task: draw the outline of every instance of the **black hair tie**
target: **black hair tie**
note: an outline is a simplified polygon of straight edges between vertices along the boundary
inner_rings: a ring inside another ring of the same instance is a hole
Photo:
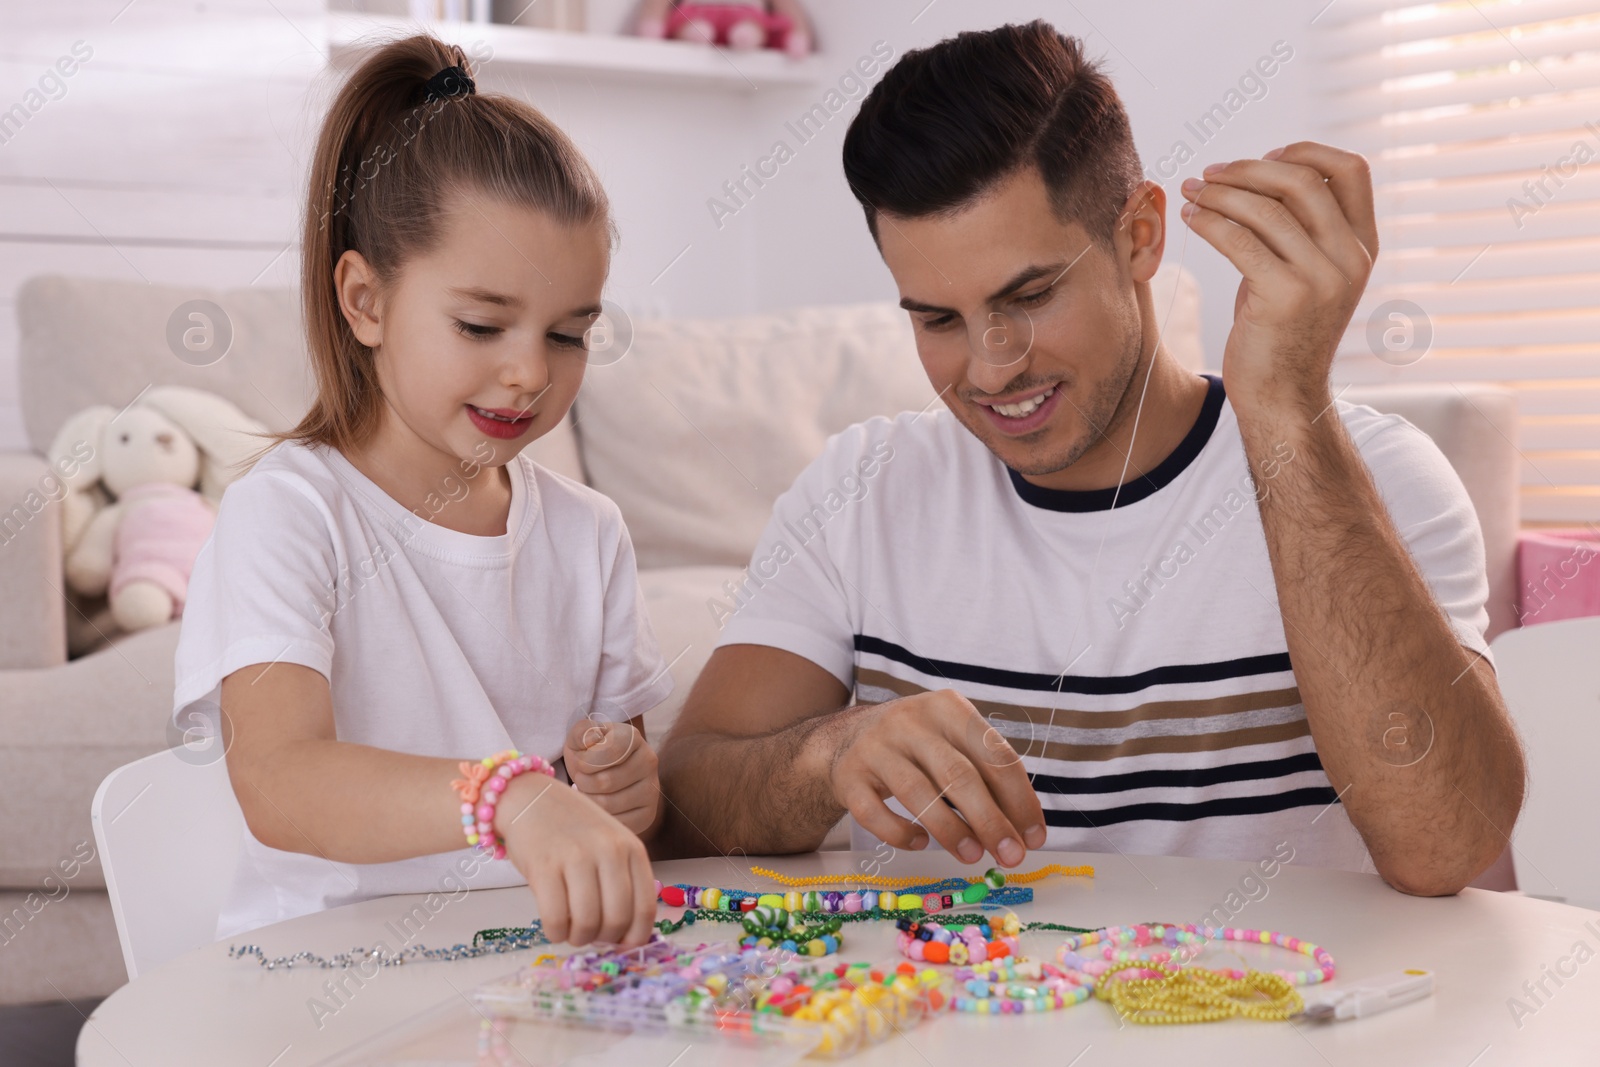
[[[424,102],[429,103],[435,100],[461,95],[471,95],[475,93],[475,83],[461,65],[457,64],[443,68],[426,82],[425,89]]]

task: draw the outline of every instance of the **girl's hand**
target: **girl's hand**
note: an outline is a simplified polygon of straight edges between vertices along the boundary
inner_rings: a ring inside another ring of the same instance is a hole
[[[649,940],[656,911],[656,892],[648,858],[641,839],[586,796],[542,774],[532,773],[514,777],[498,801],[493,825],[506,843],[507,857],[526,878],[536,898],[543,929],[552,942],[566,941],[576,946],[596,941],[633,947]]]
[[[576,723],[569,732],[564,749],[565,768],[576,788],[640,837],[647,837],[658,827],[662,805],[657,756],[641,732],[628,722],[601,722],[585,718]]]

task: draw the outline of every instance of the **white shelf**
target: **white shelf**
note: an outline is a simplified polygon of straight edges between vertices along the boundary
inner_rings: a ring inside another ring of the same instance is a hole
[[[809,85],[821,81],[820,60],[816,55],[797,60],[776,51],[736,52],[690,43],[598,34],[560,32],[507,25],[449,21],[420,21],[399,17],[329,12],[329,46],[331,58],[358,54],[395,37],[424,30],[466,49],[476,42],[486,43],[493,53],[487,65],[494,69],[525,68],[531,71],[580,74],[595,78],[667,85],[693,85],[719,87],[736,92]]]

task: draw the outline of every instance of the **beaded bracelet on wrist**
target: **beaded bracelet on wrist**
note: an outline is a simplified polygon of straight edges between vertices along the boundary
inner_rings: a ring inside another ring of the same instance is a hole
[[[536,755],[525,755],[514,749],[509,749],[478,761],[463,761],[458,765],[463,776],[450,784],[460,798],[460,818],[467,844],[497,860],[506,859],[505,843],[493,827],[498,800],[512,778],[524,773],[535,772],[554,777],[554,768],[549,762]]]

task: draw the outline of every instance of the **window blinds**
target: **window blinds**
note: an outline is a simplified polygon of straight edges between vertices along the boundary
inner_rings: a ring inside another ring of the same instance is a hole
[[[1600,521],[1600,3],[1569,0],[1495,0],[1410,5],[1401,0],[1334,0],[1312,22],[1324,92],[1325,141],[1364,153],[1373,168],[1381,247],[1377,268],[1334,363],[1334,383],[1502,383],[1517,391],[1521,415],[1522,515],[1529,522]]]

